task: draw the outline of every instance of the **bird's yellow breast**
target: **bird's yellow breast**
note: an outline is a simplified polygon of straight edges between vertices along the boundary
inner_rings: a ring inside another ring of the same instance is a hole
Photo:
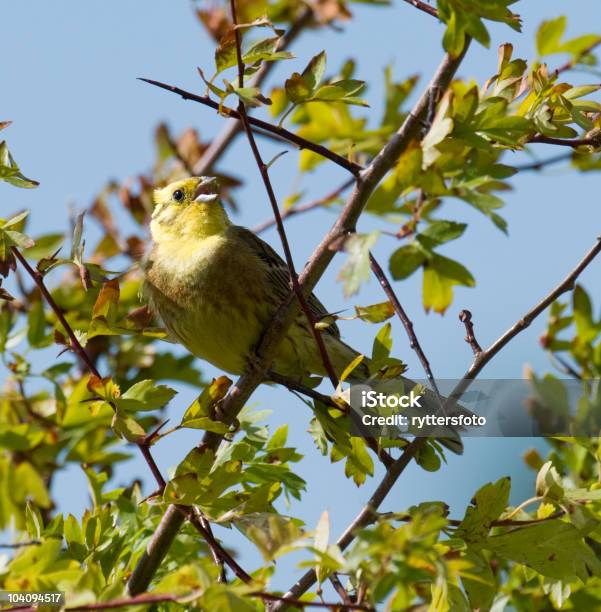
[[[160,317],[171,334],[195,355],[212,363],[219,368],[235,374],[243,372],[248,354],[258,341],[261,331],[271,315],[265,277],[260,263],[254,254],[224,234],[194,241],[156,241],[145,267],[146,273],[145,291],[151,308]]]

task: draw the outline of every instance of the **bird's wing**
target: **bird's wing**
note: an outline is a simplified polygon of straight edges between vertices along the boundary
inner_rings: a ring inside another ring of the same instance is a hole
[[[265,265],[271,286],[277,298],[282,301],[289,295],[291,288],[289,270],[285,262],[272,247],[248,229],[240,226],[233,226],[229,229],[254,252]],[[317,322],[330,314],[312,292],[307,299],[307,303]],[[340,332],[337,325],[333,323],[323,330],[335,337],[340,339]]]

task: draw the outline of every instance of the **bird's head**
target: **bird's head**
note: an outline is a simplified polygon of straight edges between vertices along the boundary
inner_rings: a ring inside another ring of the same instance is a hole
[[[151,224],[151,232],[154,240],[167,239],[175,239],[188,237],[203,238],[222,233],[231,224],[219,198],[219,186],[216,177],[199,176],[189,178],[174,182],[154,192],[154,207]]]

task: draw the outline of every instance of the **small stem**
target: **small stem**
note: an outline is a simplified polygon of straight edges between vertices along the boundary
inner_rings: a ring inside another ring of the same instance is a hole
[[[469,310],[465,309],[459,313],[459,320],[464,324],[466,331],[466,335],[465,340],[471,347],[473,352],[476,356],[482,352],[482,349],[477,340],[474,333],[474,327],[472,319],[472,314]]]
[[[432,372],[430,364],[425,354],[415,333],[413,323],[400,303],[383,270],[371,252],[369,256],[371,268],[391,303],[397,315],[401,321],[409,339],[410,346],[416,353],[426,374],[426,376],[437,396],[439,403],[442,403],[440,393],[436,382]]]

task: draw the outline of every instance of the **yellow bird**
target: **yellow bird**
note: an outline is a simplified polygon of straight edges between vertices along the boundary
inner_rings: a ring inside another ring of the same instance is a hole
[[[195,177],[175,182],[154,192],[155,205],[150,226],[152,247],[144,265],[145,278],[144,291],[153,312],[160,317],[171,336],[196,356],[211,363],[221,370],[237,375],[241,374],[277,308],[290,292],[289,273],[286,263],[269,245],[249,230],[232,224],[220,200],[217,182],[214,177]],[[305,315],[301,312],[281,342],[271,369],[281,375],[298,378],[308,374],[327,375]],[[324,330],[323,339],[333,367],[339,375],[358,353],[341,340],[339,329],[333,324]],[[327,315],[327,311],[315,295],[310,295],[308,304],[317,321]],[[356,378],[368,377],[368,367],[364,360],[353,373]]]

